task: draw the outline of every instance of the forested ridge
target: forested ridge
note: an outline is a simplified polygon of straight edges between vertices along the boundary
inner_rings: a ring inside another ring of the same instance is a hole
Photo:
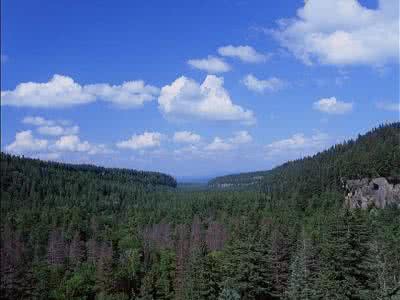
[[[382,125],[375,128],[363,135],[359,135],[355,140],[351,139],[340,144],[337,144],[324,151],[311,156],[292,161],[287,162],[271,170],[228,175],[215,178],[209,182],[209,185],[216,186],[223,184],[242,185],[240,184],[258,183],[268,188],[280,186],[286,190],[295,187],[309,187],[313,194],[321,188],[332,187],[340,187],[345,179],[357,179],[365,177],[373,178],[376,177],[400,177],[400,153],[399,149],[400,141],[400,122]]]
[[[343,206],[344,193],[341,188],[343,180],[362,177],[399,177],[399,144],[400,122],[381,126],[356,139],[333,147],[312,157],[290,162],[263,174],[259,184],[247,189],[178,189],[172,177],[163,174],[53,163],[1,154],[1,294],[4,299],[370,299],[400,299],[400,210],[392,208],[363,210],[350,210]]]

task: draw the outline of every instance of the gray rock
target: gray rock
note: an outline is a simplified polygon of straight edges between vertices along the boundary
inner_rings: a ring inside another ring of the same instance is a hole
[[[345,200],[346,205],[351,208],[383,208],[387,206],[392,206],[400,208],[400,184],[392,183],[394,184],[389,183],[387,179],[382,177],[370,179],[366,178],[358,180],[347,180],[345,184],[346,193]]]

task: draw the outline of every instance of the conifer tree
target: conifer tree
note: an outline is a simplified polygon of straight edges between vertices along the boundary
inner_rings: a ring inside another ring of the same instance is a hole
[[[287,297],[294,300],[309,299],[313,299],[315,292],[315,281],[318,270],[318,259],[315,247],[305,233],[303,232],[298,242],[297,250],[292,260],[290,267],[290,273],[287,292]]]

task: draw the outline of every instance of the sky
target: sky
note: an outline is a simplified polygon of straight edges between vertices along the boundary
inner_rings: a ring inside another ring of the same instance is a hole
[[[56,161],[167,172],[180,179],[210,177],[231,173],[269,169],[286,161],[310,155],[365,132],[382,123],[399,121],[399,0],[364,1],[350,0],[284,0],[277,2],[252,0],[156,1],[53,1],[3,0],[1,7],[1,150],[8,153]]]

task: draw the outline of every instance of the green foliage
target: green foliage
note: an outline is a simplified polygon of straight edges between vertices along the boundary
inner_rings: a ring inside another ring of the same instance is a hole
[[[259,184],[276,198],[288,198],[295,193],[296,203],[301,204],[314,196],[318,196],[327,191],[338,190],[342,189],[342,180],[369,177],[395,177],[400,178],[400,122],[380,126],[364,135],[359,135],[356,140],[350,140],[332,147],[311,157],[307,157],[286,163],[269,171],[254,172],[218,177],[209,182],[210,186],[225,185],[245,186],[251,183]],[[305,202],[302,208],[308,205]]]
[[[67,273],[61,285],[53,292],[52,298],[57,299],[90,299],[95,294],[94,290],[95,284],[95,269],[94,265],[90,264],[82,264],[79,269],[74,272],[70,274]]]
[[[232,240],[231,244],[227,249],[225,256],[224,269],[224,286],[237,289],[243,297],[243,299],[253,299],[259,297],[265,297],[271,294],[272,290],[272,278],[270,246],[262,240],[258,240],[251,236],[241,236],[243,237]]]
[[[240,296],[239,294],[236,290],[232,289],[224,288],[226,289],[223,289],[218,298],[218,300],[240,300]]]
[[[290,274],[287,292],[287,297],[292,300],[309,299],[314,299],[316,292],[316,277],[319,271],[319,259],[317,252],[310,239],[306,237],[304,231],[302,236],[298,241],[297,252],[293,255],[290,267]]]
[[[114,300],[143,299],[350,299],[395,299],[400,297],[400,210],[393,208],[349,211],[343,206],[344,192],[341,188],[341,180],[365,176],[386,176],[395,181],[399,173],[399,123],[382,126],[357,139],[334,147],[317,155],[285,164],[266,173],[255,173],[217,179],[213,182],[246,184],[239,189],[178,189],[172,177],[159,173],[123,170],[53,163],[1,154],[1,273],[0,292],[4,299],[91,299]]]
[[[377,286],[376,280],[377,276],[375,262],[376,254],[373,250],[371,233],[365,219],[365,214],[358,211],[350,212],[346,211],[343,216],[339,216],[329,228],[329,238],[322,244],[322,266],[319,278],[319,294],[326,298],[335,297],[339,299],[376,299],[375,293]]]

